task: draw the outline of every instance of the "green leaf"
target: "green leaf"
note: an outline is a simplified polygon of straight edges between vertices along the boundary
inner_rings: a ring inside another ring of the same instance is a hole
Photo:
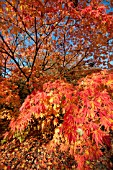
[[[1,139],[1,144],[3,144],[7,142],[6,138],[5,140],[4,138],[2,141]]]

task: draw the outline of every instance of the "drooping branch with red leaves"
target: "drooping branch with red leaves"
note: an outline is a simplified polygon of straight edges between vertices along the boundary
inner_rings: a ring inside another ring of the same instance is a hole
[[[20,109],[20,113],[19,117],[15,120],[13,119],[10,124],[11,132],[6,133],[6,138],[8,134],[10,138],[17,133],[24,136],[26,128],[33,122],[37,120],[38,123],[39,118],[43,119],[40,130],[43,134],[53,123],[54,128],[57,128],[58,133],[53,136],[53,140],[48,145],[48,149],[54,148],[55,146],[59,144],[60,136],[66,142],[61,142],[59,146],[61,145],[61,150],[64,148],[68,148],[70,153],[74,156],[78,164],[78,168],[82,170],[82,167],[87,167],[87,161],[92,161],[102,156],[101,147],[106,145],[110,150],[111,146],[109,133],[112,128],[113,131],[113,95],[112,97],[113,89],[113,73],[108,73],[107,71],[103,71],[99,73],[93,73],[93,74],[81,79],[78,86],[74,86],[66,82],[61,80],[57,80],[53,82],[49,82],[43,85],[43,91],[35,91],[29,96],[28,96]],[[47,120],[52,120],[51,123]],[[63,121],[60,120],[63,119]]]

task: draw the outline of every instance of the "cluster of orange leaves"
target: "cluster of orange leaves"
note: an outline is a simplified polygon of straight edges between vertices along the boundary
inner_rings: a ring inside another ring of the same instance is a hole
[[[49,148],[54,148],[58,144],[59,146],[59,137],[64,138],[60,144],[61,148],[65,150],[68,148],[70,153],[75,157],[75,159],[78,163],[78,168],[81,169],[82,167],[87,168],[87,161],[91,161],[98,158],[103,154],[100,150],[101,147],[106,144],[109,148],[111,147],[109,133],[111,128],[113,131],[113,95],[112,97],[113,91],[113,72],[109,73],[105,70],[98,73],[94,73],[84,78],[80,79],[77,86],[72,86],[74,85],[68,83],[63,80],[57,80],[53,82],[48,82],[43,85],[43,90],[39,91],[35,91],[30,95],[26,99],[22,105],[20,109],[20,115],[16,120],[12,119],[11,123],[9,125],[13,134],[18,132],[22,133],[32,120],[33,116],[37,119],[44,116],[53,115],[57,118],[60,112],[64,113],[63,123],[57,126],[57,132],[54,136],[53,141],[49,144]],[[54,122],[56,126],[57,123]],[[5,137],[8,135],[6,133]]]
[[[0,81],[1,79],[0,88],[0,105],[6,106],[7,108],[7,106],[13,108],[13,109],[17,107],[17,105],[19,109],[20,105],[20,99],[18,93],[18,86],[17,86],[13,83],[12,82],[10,78],[4,79],[6,78],[1,78]]]

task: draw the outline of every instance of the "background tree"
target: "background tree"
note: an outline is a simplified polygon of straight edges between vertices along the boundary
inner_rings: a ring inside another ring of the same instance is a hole
[[[70,68],[74,68],[85,63],[89,63],[93,59],[97,66],[103,65],[105,67],[111,67],[112,53],[113,49],[112,48],[112,22],[113,18],[112,15],[106,13],[106,9],[104,5],[99,1],[93,1],[88,2],[80,1],[75,9],[72,1],[42,1],[44,2],[34,0],[32,3],[29,1],[10,1],[6,0],[6,1],[1,2],[1,31],[0,36],[1,40],[1,47],[0,51],[5,58],[7,58],[7,63],[6,67],[10,67],[11,70],[17,67],[19,71],[23,74],[27,82],[30,79],[34,69],[38,70],[39,77],[41,71],[45,72],[49,69],[54,69],[59,68],[60,72],[64,69]],[[25,73],[24,67],[29,67],[29,73]]]

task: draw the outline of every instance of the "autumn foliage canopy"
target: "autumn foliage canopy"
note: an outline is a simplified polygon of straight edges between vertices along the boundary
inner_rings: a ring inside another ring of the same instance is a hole
[[[61,151],[68,151],[70,155],[74,156],[75,160],[77,161],[79,170],[88,169],[90,162],[102,156],[101,147],[105,145],[110,149],[111,148],[110,131],[113,130],[113,73],[112,69],[113,55],[113,19],[112,12],[108,10],[113,6],[112,0],[104,5],[102,0],[92,0],[87,2],[82,0],[78,1],[65,0],[43,0],[22,0],[18,1],[14,0],[5,0],[0,2],[0,90],[0,115],[3,115],[4,108],[10,111],[10,116],[9,131],[4,134],[4,139],[17,138],[20,142],[24,141],[31,132],[40,133],[42,138],[47,138],[47,133],[52,133],[52,138],[47,144],[48,150],[53,150],[58,145]],[[92,68],[88,67],[93,63],[94,67]]]

